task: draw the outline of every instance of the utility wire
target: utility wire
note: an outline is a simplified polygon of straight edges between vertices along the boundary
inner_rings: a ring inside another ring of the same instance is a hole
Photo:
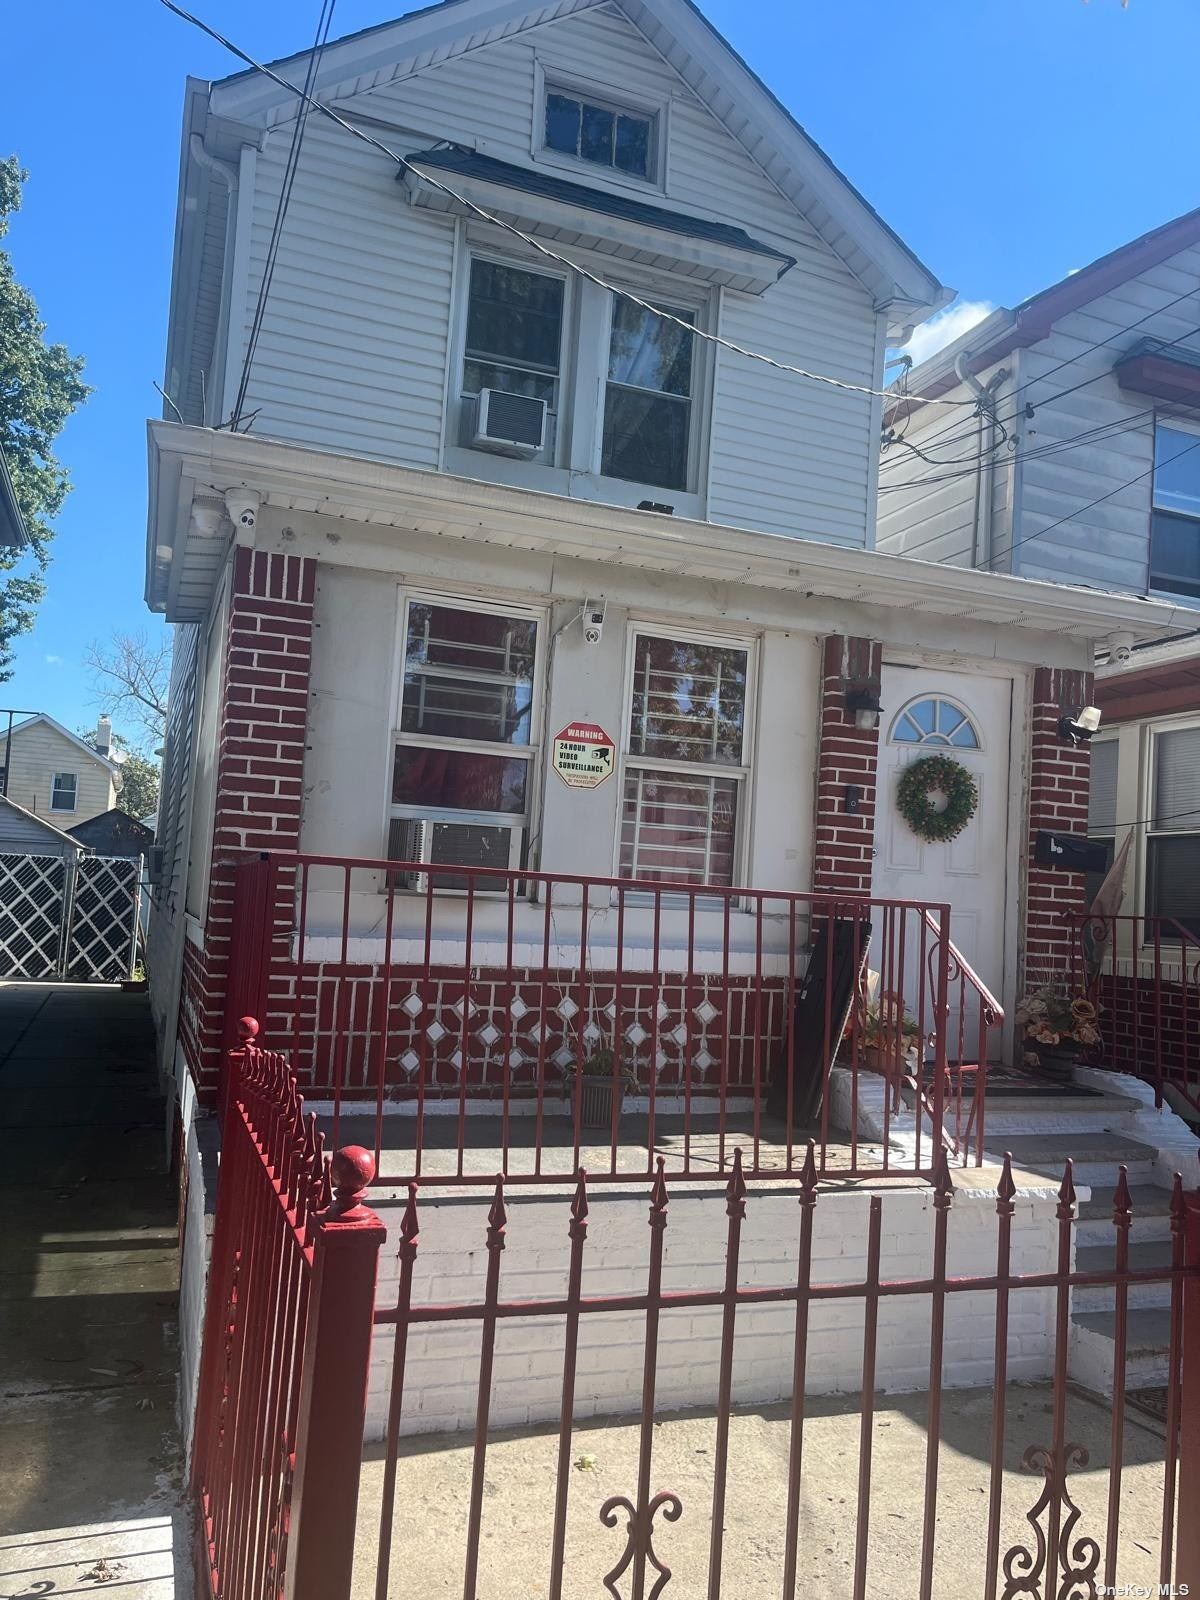
[[[242,419],[254,359],[264,320],[280,244],[293,189],[310,109],[307,97],[313,87],[332,23],[336,0],[323,0],[309,57],[305,79],[305,98],[294,125],[278,199],[238,388],[230,419],[230,429],[236,432]]]
[[[703,329],[623,288],[612,284],[587,267],[553,249],[540,240],[460,194],[444,182],[430,176],[363,129],[358,128],[312,94],[309,88],[300,88],[241,49],[220,32],[172,0],[160,0],[166,8],[213,39],[241,61],[302,100],[308,106],[356,138],[378,150],[402,170],[448,198],[479,219],[521,240],[528,247],[600,288],[631,303],[660,320],[677,326],[689,335],[780,371],[847,392],[894,400],[897,391],[860,385],[790,364]],[[916,404],[954,409],[976,408],[976,400],[913,397]]]

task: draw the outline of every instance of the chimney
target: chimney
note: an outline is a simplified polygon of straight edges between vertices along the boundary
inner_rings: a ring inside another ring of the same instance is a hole
[[[94,738],[94,745],[99,754],[109,758],[111,753],[112,735],[112,726],[110,717],[106,715],[101,715],[98,720]]]

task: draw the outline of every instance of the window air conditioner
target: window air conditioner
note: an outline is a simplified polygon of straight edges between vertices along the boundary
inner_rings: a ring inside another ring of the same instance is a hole
[[[486,387],[474,399],[474,410],[471,419],[472,447],[514,457],[530,459],[545,447],[547,408],[545,401]]]

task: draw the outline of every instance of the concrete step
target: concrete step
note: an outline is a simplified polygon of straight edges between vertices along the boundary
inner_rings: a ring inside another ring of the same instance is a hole
[[[1066,1096],[1048,1092],[1017,1096],[1011,1095],[987,1096],[986,1126],[989,1139],[1006,1132],[1035,1134],[1060,1130],[1068,1133],[1107,1130],[1119,1131],[1122,1123],[1140,1108],[1140,1103],[1132,1097],[1104,1094]]]
[[[1117,1184],[1120,1164],[1127,1165],[1130,1180],[1150,1180],[1158,1151],[1152,1146],[1119,1133],[1104,1130],[1073,1133],[1019,1134],[997,1141],[989,1126],[986,1145],[990,1158],[999,1162],[1006,1150],[1011,1152],[1015,1165],[1057,1182],[1062,1179],[1066,1159],[1072,1159],[1076,1184],[1107,1187]]]
[[[1132,1390],[1162,1386],[1167,1382],[1170,1336],[1170,1313],[1166,1307],[1133,1309],[1128,1313],[1126,1325],[1126,1388]],[[1099,1393],[1107,1396],[1112,1394],[1115,1329],[1115,1312],[1108,1310],[1073,1314],[1068,1366],[1070,1378]]]
[[[1129,1265],[1131,1270],[1165,1269],[1171,1267],[1172,1247],[1170,1240],[1130,1242]],[[1109,1310],[1115,1306],[1116,1288],[1113,1284],[1091,1285],[1077,1285],[1072,1292],[1072,1311],[1078,1313]],[[1145,1309],[1169,1306],[1171,1285],[1168,1279],[1162,1281],[1132,1282],[1128,1285],[1128,1305],[1132,1308]],[[1115,1269],[1115,1242],[1111,1239],[1104,1243],[1076,1248],[1076,1269],[1080,1272],[1109,1272]]]
[[[1152,1184],[1135,1184],[1130,1186],[1132,1210],[1131,1243],[1170,1239],[1170,1216],[1171,1190]],[[1115,1237],[1112,1222],[1116,1186],[1097,1186],[1092,1189],[1090,1199],[1079,1204],[1076,1231],[1077,1247],[1108,1244]]]

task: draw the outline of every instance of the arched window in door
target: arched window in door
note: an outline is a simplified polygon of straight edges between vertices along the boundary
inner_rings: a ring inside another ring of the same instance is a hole
[[[937,695],[911,700],[898,714],[892,724],[889,737],[892,742],[964,749],[980,749],[981,742],[976,728],[969,715],[953,702]]]

